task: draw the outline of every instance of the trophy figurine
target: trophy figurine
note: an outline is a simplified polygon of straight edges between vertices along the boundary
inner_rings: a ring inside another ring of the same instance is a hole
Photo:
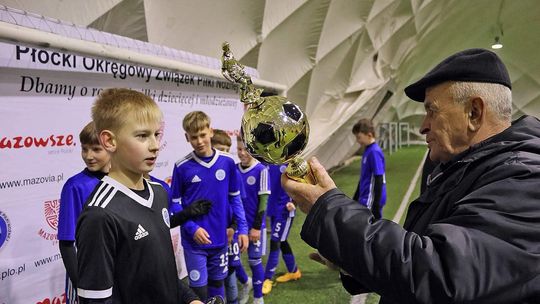
[[[222,74],[226,79],[239,85],[240,91],[240,99],[247,107],[242,119],[241,131],[247,151],[255,158],[266,163],[277,164],[288,163],[286,173],[289,178],[306,183],[315,184],[315,179],[307,162],[299,156],[307,145],[309,134],[309,126],[306,116],[299,107],[282,96],[273,96],[261,97],[262,89],[258,89],[252,84],[251,77],[245,73],[244,66],[235,59],[227,42],[222,45],[223,52],[222,61]]]

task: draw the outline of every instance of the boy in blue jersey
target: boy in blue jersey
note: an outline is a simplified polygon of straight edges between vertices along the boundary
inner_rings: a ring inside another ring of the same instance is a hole
[[[228,245],[228,274],[225,280],[225,287],[226,299],[228,304],[238,304],[238,290],[236,273],[235,271],[236,267],[241,266],[240,253],[240,247],[238,243],[238,236],[236,232],[237,228],[236,222],[232,218],[232,213],[229,217],[230,223],[227,229]],[[226,131],[218,129],[213,129],[214,134],[211,140],[212,147],[223,152],[229,153],[232,143],[230,136],[228,135]],[[241,195],[245,191],[241,190]],[[230,214],[232,212],[229,207]],[[238,175],[239,179],[240,175]]]
[[[355,136],[357,141],[364,149],[362,156],[360,178],[353,199],[358,201],[363,205],[371,209],[374,218],[378,220],[382,218],[382,210],[386,201],[385,168],[385,161],[383,152],[376,142],[374,126],[371,120],[365,118],[360,120],[352,127],[352,132]],[[351,295],[350,304],[364,304],[367,299],[367,293],[360,293]],[[340,274],[343,282],[350,280],[348,276]],[[321,260],[325,261],[328,266],[332,268],[332,264],[321,257]]]
[[[204,112],[196,111],[187,114],[182,121],[186,139],[195,150],[176,163],[173,171],[171,187],[173,195],[173,202],[180,204],[181,208],[186,208],[196,201],[203,199],[212,201],[212,208],[208,214],[186,222],[181,228],[182,236],[182,242],[185,252],[186,265],[188,272],[190,285],[201,298],[205,300],[208,296],[219,295],[224,296],[223,282],[227,275],[227,228],[229,224],[229,208],[231,208],[239,229],[239,243],[242,250],[247,246],[247,226],[240,196],[240,186],[238,182],[238,174],[232,156],[212,148],[211,141],[213,131],[210,126],[210,119]]]
[[[358,201],[363,205],[371,209],[375,219],[382,219],[382,210],[385,204],[386,200],[385,164],[384,153],[376,142],[374,127],[372,121],[368,119],[360,119],[353,127],[352,132],[355,136],[358,143],[365,148],[362,158],[361,170],[359,183],[353,198]]]
[[[137,91],[126,89],[108,89],[101,92],[92,109],[92,114],[101,144],[111,156],[111,166],[108,176],[103,177],[88,198],[78,221],[76,231],[76,238],[78,269],[78,291],[80,304],[142,303],[140,304],[166,303],[175,304],[179,303],[202,304],[194,293],[178,279],[170,234],[170,221],[168,207],[168,196],[161,184],[150,182],[143,177],[155,167],[161,135],[162,114],[157,105],[151,98]]]
[[[281,186],[281,175],[285,172],[286,164],[277,165],[271,164],[268,166],[272,192],[269,197],[268,202],[267,214],[270,218],[271,228],[271,232],[270,251],[265,270],[265,280],[263,286],[263,293],[268,294],[272,289],[273,283],[272,279],[278,264],[280,251],[288,272],[276,279],[279,282],[285,282],[293,280],[297,280],[301,278],[301,273],[296,264],[295,258],[291,248],[287,240],[293,221],[295,214],[295,207],[288,195]]]
[[[266,247],[265,216],[266,207],[270,190],[268,176],[268,171],[265,165],[254,159],[247,151],[241,138],[238,136],[237,146],[237,150],[240,161],[238,168],[242,178],[243,188],[245,192],[243,196],[243,204],[249,231],[248,262],[252,272],[252,277],[254,304],[259,304],[264,303],[262,289],[264,278],[264,269],[262,263],[262,255],[264,255]],[[237,268],[239,276],[243,269]]]
[[[58,236],[60,251],[66,270],[66,284],[65,289],[66,299],[66,303],[78,303],[76,292],[77,281],[77,265],[75,243],[75,231],[77,220],[83,208],[84,203],[100,180],[108,172],[110,164],[110,154],[100,145],[94,122],[89,122],[82,130],[79,135],[81,147],[81,155],[86,167],[84,170],[68,179],[62,189],[60,201],[60,209],[58,227]]]

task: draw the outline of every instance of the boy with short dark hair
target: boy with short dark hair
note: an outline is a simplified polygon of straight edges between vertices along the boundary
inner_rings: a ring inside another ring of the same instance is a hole
[[[77,270],[77,255],[75,247],[75,232],[76,224],[85,202],[101,179],[109,171],[110,161],[110,155],[101,145],[99,141],[94,122],[89,122],[80,132],[79,137],[81,148],[81,155],[86,167],[84,170],[68,179],[62,188],[60,200],[60,211],[58,221],[58,236],[60,251],[64,265],[66,269],[66,287],[65,291],[67,304],[78,303],[77,298],[76,289],[78,281]]]
[[[211,140],[212,147],[223,152],[229,153],[232,143],[231,138],[225,130],[217,129],[213,129],[213,136]]]
[[[362,161],[359,184],[353,197],[353,199],[357,200],[363,205],[371,209],[373,216],[377,219],[382,219],[382,210],[386,201],[385,161],[383,152],[376,141],[374,126],[371,120],[365,118],[360,120],[352,127],[352,132],[355,136],[358,143],[365,148],[362,157]]]
[[[232,218],[232,213],[229,216],[230,223],[227,229],[228,245],[228,274],[224,281],[226,298],[228,304],[238,304],[238,292],[237,279],[235,271],[236,267],[241,266],[240,253],[240,248],[238,242],[238,236],[236,232],[237,226],[236,222]],[[211,140],[212,147],[223,152],[229,153],[232,143],[231,138],[226,131],[219,129],[213,129],[214,134]],[[243,195],[244,190],[241,190],[241,195]]]
[[[223,282],[227,275],[227,235],[226,230],[229,224],[229,207],[238,224],[240,249],[247,246],[247,227],[240,197],[240,186],[238,182],[237,172],[233,158],[228,154],[212,148],[211,141],[213,131],[210,126],[210,119],[204,112],[196,111],[189,113],[183,118],[183,125],[186,139],[193,148],[193,152],[178,161],[175,165],[173,173],[171,186],[173,195],[173,202],[180,204],[182,208],[188,207],[197,200],[205,199],[212,202],[212,208],[208,214],[186,222],[181,228],[186,264],[188,270],[190,287],[203,299],[216,295],[224,296]]]
[[[167,193],[162,186],[144,179],[143,175],[151,171],[154,167],[159,149],[159,142],[161,135],[162,114],[157,105],[151,98],[139,92],[127,89],[109,89],[102,92],[96,100],[92,109],[92,115],[102,145],[111,155],[111,168],[108,176],[104,177],[96,187],[86,203],[77,225],[76,234],[79,282],[78,289],[79,298],[82,304],[93,303],[199,303],[195,294],[181,284],[177,276],[174,256],[171,243]]]
[[[242,138],[238,136],[237,146],[238,156],[240,160],[238,168],[242,178],[243,187],[245,194],[242,200],[249,230],[248,262],[252,272],[253,304],[264,304],[262,289],[262,285],[264,280],[264,270],[261,257],[265,254],[266,246],[265,214],[270,188],[268,177],[268,169],[248,153],[244,145]],[[243,270],[237,267],[238,272]],[[241,303],[247,299],[243,298]]]

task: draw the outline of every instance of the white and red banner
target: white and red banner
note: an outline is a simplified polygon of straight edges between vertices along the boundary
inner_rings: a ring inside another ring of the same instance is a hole
[[[112,87],[126,87],[141,91],[150,96],[158,103],[164,113],[165,129],[158,162],[152,176],[169,181],[175,162],[192,150],[186,141],[182,127],[182,119],[189,111],[202,110],[212,118],[212,127],[228,131],[233,136],[238,133],[243,109],[238,97],[237,87],[224,80],[130,64],[14,44],[0,43],[0,304],[9,303],[64,303],[64,279],[65,273],[58,247],[57,230],[60,193],[64,182],[71,176],[81,171],[85,167],[80,155],[79,131],[91,120],[90,109],[93,102],[102,89]],[[173,243],[178,245],[178,233],[173,231]]]

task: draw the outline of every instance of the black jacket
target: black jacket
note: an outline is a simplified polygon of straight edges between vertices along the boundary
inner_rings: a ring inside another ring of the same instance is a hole
[[[387,220],[375,221],[368,209],[347,197],[338,189],[330,190],[319,198],[306,219],[301,234],[306,242],[319,250],[321,254],[350,274],[368,290],[379,293],[382,297],[381,303],[491,303],[540,303],[540,120],[525,115],[506,130],[456,156],[452,161],[436,168],[426,191],[410,205],[404,227]]]

